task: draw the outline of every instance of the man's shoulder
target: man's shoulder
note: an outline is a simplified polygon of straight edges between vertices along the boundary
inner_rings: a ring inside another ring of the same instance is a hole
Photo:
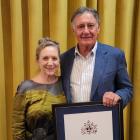
[[[105,51],[115,53],[122,53],[123,51],[119,48],[115,46],[113,46],[106,44],[98,42],[98,47]]]
[[[73,47],[71,48],[63,53],[62,53],[60,57],[61,61],[66,60],[66,58],[69,59],[70,57],[70,59],[74,57],[75,49],[75,47]]]
[[[75,47],[73,47],[69,49],[60,55],[64,56],[69,54],[73,54],[75,51]]]

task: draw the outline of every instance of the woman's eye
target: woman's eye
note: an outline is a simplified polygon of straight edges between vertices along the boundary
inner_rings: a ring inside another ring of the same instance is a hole
[[[56,57],[46,57],[48,56],[42,58],[42,60],[46,61],[51,61],[49,60],[54,61],[58,60],[58,58]]]
[[[48,57],[44,57],[43,60],[48,60],[49,58]]]
[[[57,57],[53,57],[52,60],[57,60]]]

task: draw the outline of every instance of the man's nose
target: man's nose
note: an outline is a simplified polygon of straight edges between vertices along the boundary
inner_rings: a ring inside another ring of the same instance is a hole
[[[89,29],[87,25],[85,25],[84,28],[84,32],[89,32]]]

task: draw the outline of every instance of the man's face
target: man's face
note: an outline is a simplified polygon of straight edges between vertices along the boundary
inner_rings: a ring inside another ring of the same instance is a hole
[[[80,47],[93,46],[95,43],[97,39],[98,34],[100,30],[98,23],[95,18],[91,13],[87,12],[84,13],[80,15],[77,15],[73,21],[72,26],[73,24],[73,30],[77,39],[78,43]]]

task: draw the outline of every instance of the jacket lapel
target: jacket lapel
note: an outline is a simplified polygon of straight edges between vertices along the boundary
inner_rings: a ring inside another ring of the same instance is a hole
[[[103,45],[99,43],[98,44],[98,45],[96,53],[95,64],[93,78],[92,83],[91,94],[90,99],[93,100],[93,97],[96,101],[95,97],[96,98],[95,92],[98,86],[99,80],[100,82],[101,77],[103,74],[105,67],[106,62],[107,60],[107,56],[106,58],[107,51],[105,50]]]
[[[74,63],[75,54],[74,56],[75,49],[73,49],[69,55],[67,59],[68,59],[67,63],[67,67],[65,69],[67,72],[66,71],[67,75],[67,79],[65,84],[67,85],[66,88],[67,86],[67,91],[66,91],[68,104],[69,103],[73,102],[72,101],[72,97],[70,91],[70,76],[72,71],[73,61]]]

